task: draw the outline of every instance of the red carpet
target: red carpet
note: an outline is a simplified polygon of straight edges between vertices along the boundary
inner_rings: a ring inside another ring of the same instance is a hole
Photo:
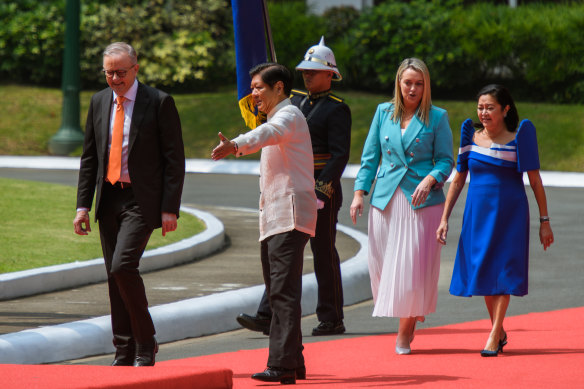
[[[495,358],[483,358],[478,354],[485,342],[490,326],[487,320],[418,330],[411,355],[399,356],[394,353],[395,334],[318,342],[304,345],[308,373],[306,381],[297,381],[297,385],[313,388],[345,388],[386,387],[411,385],[434,388],[584,388],[584,307],[572,309],[510,317],[504,320],[509,339],[504,353]],[[261,349],[220,354],[158,363],[154,368],[115,368],[99,366],[45,366],[0,365],[1,384],[2,389],[31,389],[122,388],[206,388],[227,388],[231,383],[231,369],[233,373],[233,387],[237,389],[280,385],[257,382],[249,378],[251,374],[263,370],[267,356],[267,349]],[[216,370],[204,368],[212,366]]]
[[[0,389],[102,389],[106,388],[115,389],[203,389],[223,389],[232,387],[232,373],[230,369],[206,368],[200,364],[196,366],[163,366],[141,368],[129,367],[91,366],[71,365],[0,365]]]
[[[305,353],[307,373],[307,381],[297,381],[297,385],[313,388],[347,388],[416,386],[434,388],[584,388],[584,308],[579,308],[550,312],[538,313],[506,318],[505,325],[509,341],[503,353],[495,358],[482,358],[479,353],[486,341],[491,324],[487,320],[419,330],[413,343],[412,355],[397,356],[394,351],[396,334],[364,337],[306,344]],[[200,357],[166,363],[184,366],[210,365],[230,367],[234,373],[234,388],[250,388],[275,384],[263,383],[249,379],[250,374],[263,370],[267,356],[267,349],[260,349]]]

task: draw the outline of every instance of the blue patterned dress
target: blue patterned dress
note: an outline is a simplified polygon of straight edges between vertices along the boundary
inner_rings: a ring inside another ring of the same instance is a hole
[[[529,208],[523,180],[523,172],[539,169],[539,160],[535,128],[529,120],[522,120],[514,140],[505,145],[493,143],[490,148],[480,147],[473,142],[474,129],[471,120],[467,119],[463,124],[461,130],[461,145],[457,162],[457,171],[462,172],[469,170],[470,178],[462,228],[449,292],[454,295],[468,297],[474,295],[486,296],[506,294],[521,296],[528,294],[529,222]]]

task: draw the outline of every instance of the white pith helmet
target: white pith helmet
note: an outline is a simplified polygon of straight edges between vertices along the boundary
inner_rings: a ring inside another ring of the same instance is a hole
[[[343,78],[337,68],[333,51],[329,47],[325,46],[324,40],[324,36],[322,36],[319,44],[309,48],[305,55],[303,60],[297,65],[296,70],[328,70],[333,72],[333,81],[339,81]]]

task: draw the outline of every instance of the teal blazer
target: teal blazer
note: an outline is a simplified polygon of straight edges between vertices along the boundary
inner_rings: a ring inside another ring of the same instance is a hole
[[[430,173],[439,183],[444,183],[448,178],[454,166],[452,133],[449,124],[447,112],[443,109],[431,106],[429,123],[427,127],[415,114],[402,138],[400,123],[395,123],[389,118],[394,108],[393,103],[383,103],[378,106],[369,131],[363,150],[361,161],[361,166],[355,181],[354,190],[363,190],[368,195],[376,177],[377,181],[371,197],[371,205],[384,210],[399,185],[411,205],[411,196],[420,182]],[[440,185],[440,189],[433,189],[423,204],[413,209],[436,205],[445,201],[445,197]]]

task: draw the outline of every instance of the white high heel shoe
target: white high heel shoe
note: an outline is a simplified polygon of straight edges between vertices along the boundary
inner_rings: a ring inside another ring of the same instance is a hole
[[[395,351],[397,355],[407,355],[411,353],[411,348],[403,348],[398,346],[396,342]]]

